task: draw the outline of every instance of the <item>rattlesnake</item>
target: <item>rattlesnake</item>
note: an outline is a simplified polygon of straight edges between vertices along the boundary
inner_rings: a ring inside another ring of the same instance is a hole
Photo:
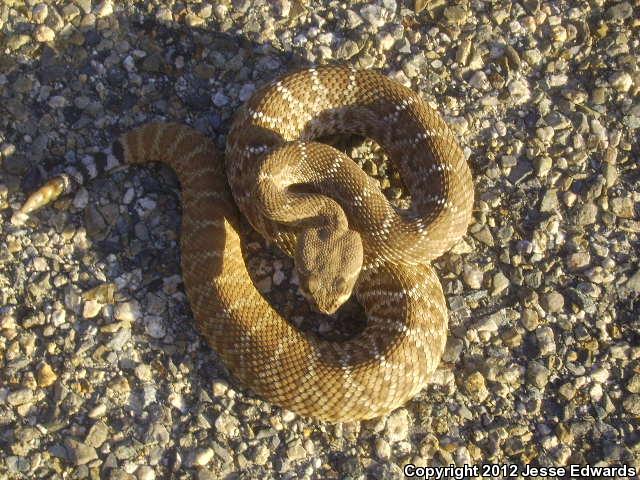
[[[30,196],[14,217],[14,223],[23,222],[27,214],[72,189],[73,185],[121,163],[165,162],[177,172],[182,190],[183,216],[181,242],[181,259],[185,288],[199,330],[237,378],[267,400],[301,414],[333,422],[375,418],[401,405],[421,390],[441,359],[447,335],[447,309],[441,286],[429,261],[442,253],[465,233],[471,214],[474,188],[466,161],[444,121],[412,91],[378,73],[339,66],[328,66],[302,70],[285,76],[258,91],[235,116],[227,141],[225,163],[211,140],[189,127],[170,123],[149,123],[122,136],[101,159],[100,168],[69,168]],[[332,313],[353,293],[367,314],[367,325],[361,333],[342,343],[303,333],[286,321],[254,287],[246,266],[240,233],[241,221],[236,205],[253,227],[294,258],[301,289],[320,312]],[[340,151],[312,140],[334,132],[362,135],[375,139],[395,163],[412,198],[412,207],[402,212],[391,207],[373,180]]]

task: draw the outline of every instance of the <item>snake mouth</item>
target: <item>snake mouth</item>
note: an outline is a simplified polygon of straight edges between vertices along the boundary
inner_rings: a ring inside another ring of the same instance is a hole
[[[329,314],[334,312],[327,312],[323,310],[321,305],[318,304],[317,299],[303,288],[300,288],[299,291],[305,299],[305,300],[309,302],[313,309],[320,313],[327,313]]]

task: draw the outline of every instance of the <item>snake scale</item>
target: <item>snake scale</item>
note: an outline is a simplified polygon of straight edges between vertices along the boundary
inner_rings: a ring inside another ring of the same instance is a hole
[[[69,168],[32,194],[14,217],[15,224],[24,221],[27,214],[70,191],[87,176],[92,177],[121,163],[163,162],[176,170],[182,190],[181,260],[184,284],[198,329],[239,380],[267,400],[302,415],[334,422],[375,418],[401,405],[422,389],[441,359],[447,336],[447,310],[442,288],[430,262],[465,234],[473,204],[473,183],[465,158],[444,121],[416,93],[379,73],[342,66],[325,66],[292,72],[262,88],[236,113],[228,137],[224,160],[210,139],[190,127],[171,123],[151,123],[124,134],[102,157],[101,168]],[[255,229],[293,258],[302,291],[319,312],[332,313],[353,293],[368,317],[365,329],[347,341],[337,342],[299,331],[277,312],[254,286],[244,261],[240,231],[243,220],[238,209]],[[373,138],[394,162],[411,197],[411,207],[400,211],[390,205],[375,182],[347,156],[330,146],[313,140],[332,134],[353,134]]]

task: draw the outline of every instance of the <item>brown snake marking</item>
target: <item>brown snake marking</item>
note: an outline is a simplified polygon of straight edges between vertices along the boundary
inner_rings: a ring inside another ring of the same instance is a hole
[[[125,134],[114,145],[108,164],[160,161],[174,168],[181,184],[183,209],[181,256],[184,284],[198,329],[237,378],[267,400],[303,415],[334,422],[373,418],[400,406],[422,389],[440,361],[447,335],[447,308],[441,285],[429,261],[444,252],[465,233],[471,214],[473,187],[467,163],[445,122],[412,91],[375,72],[332,66],[308,69],[289,74],[259,90],[235,116],[228,138],[225,162],[210,140],[190,127],[170,123],[150,123]],[[320,311],[333,312],[353,292],[368,316],[364,331],[344,342],[329,341],[301,332],[281,317],[253,285],[243,258],[238,207],[252,226],[294,258],[302,289]],[[414,204],[408,212],[398,211],[389,204],[374,182],[346,156],[329,146],[313,142],[315,137],[336,133],[362,134],[377,141],[397,165]],[[14,223],[21,223],[27,215],[84,180],[77,171],[56,177],[31,196],[14,216]]]

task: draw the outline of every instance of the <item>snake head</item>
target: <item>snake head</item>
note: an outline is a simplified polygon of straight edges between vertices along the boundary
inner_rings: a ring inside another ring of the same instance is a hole
[[[303,294],[314,306],[319,311],[326,314],[332,314],[350,297],[362,267],[363,257],[363,248],[360,236],[357,232],[350,230],[338,232],[323,228],[310,228],[300,234],[294,258],[295,265],[300,281],[300,286]]]

